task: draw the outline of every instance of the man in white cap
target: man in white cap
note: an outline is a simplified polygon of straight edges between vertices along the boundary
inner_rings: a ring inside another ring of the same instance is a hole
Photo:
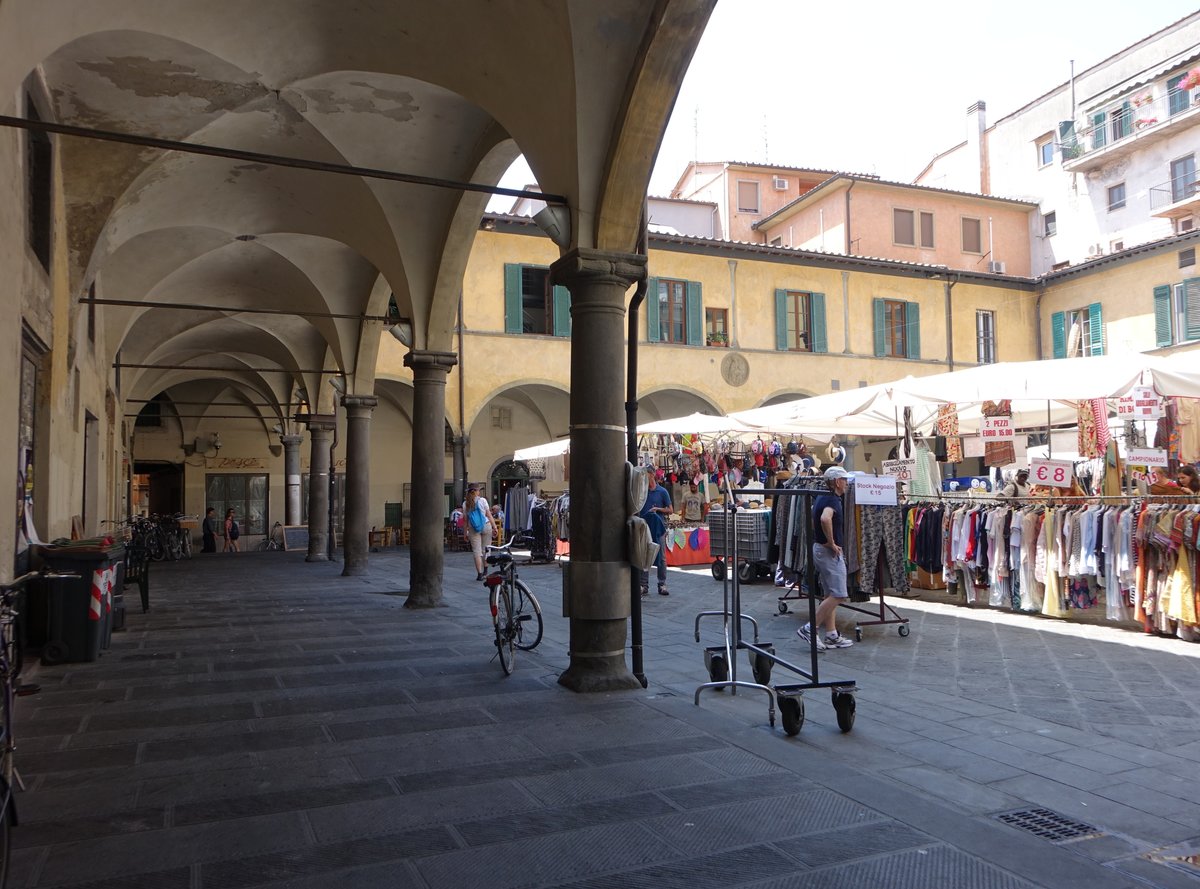
[[[839,601],[848,599],[847,578],[847,566],[843,550],[843,497],[848,487],[850,475],[843,467],[835,465],[825,469],[824,477],[829,487],[829,493],[818,495],[813,504],[814,531],[811,557],[825,595],[815,613],[816,631],[808,622],[796,632],[803,639],[810,642],[814,640],[818,652],[830,648],[847,648],[853,645],[852,641],[837,632],[835,616]],[[819,632],[824,629],[824,638]]]

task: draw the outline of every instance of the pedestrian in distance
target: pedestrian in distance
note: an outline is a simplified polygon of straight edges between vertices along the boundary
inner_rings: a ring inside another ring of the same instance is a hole
[[[202,524],[202,547],[201,552],[206,553],[215,553],[218,521],[215,514],[215,508],[208,506]]]
[[[810,556],[825,595],[815,613],[816,630],[809,622],[797,630],[797,635],[810,644],[815,640],[816,650],[823,651],[828,648],[847,648],[853,645],[852,640],[838,634],[835,617],[838,604],[848,598],[846,559],[843,550],[843,497],[848,487],[850,475],[840,464],[826,469],[823,475],[829,487],[829,493],[818,495],[813,505],[814,539]]]
[[[485,577],[484,546],[495,539],[495,525],[487,500],[480,492],[477,485],[470,484],[463,506],[464,521],[463,527],[471,546],[477,573],[476,580],[481,582]]]
[[[1028,483],[1029,471],[1026,467],[1017,470],[1013,479],[1006,484],[1000,491],[999,496],[1004,499],[1009,499],[1025,497],[1029,495],[1030,487]]]
[[[647,472],[648,490],[645,502],[638,514],[647,524],[652,541],[660,546],[655,560],[659,595],[669,596],[666,581],[665,549],[663,545],[664,536],[667,529],[666,516],[672,513],[672,504],[670,496],[664,487],[658,484],[654,472]],[[639,571],[641,596],[648,596],[649,575],[648,571]]]
[[[235,553],[240,552],[238,541],[240,537],[240,528],[238,523],[235,518],[235,509],[231,507],[227,510],[224,525],[224,531],[225,541],[223,552],[231,552]]]

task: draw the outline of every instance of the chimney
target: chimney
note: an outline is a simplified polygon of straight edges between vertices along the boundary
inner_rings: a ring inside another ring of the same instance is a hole
[[[978,179],[972,178],[970,185],[981,193],[988,193],[990,182],[987,160],[987,149],[984,135],[986,128],[986,106],[984,100],[979,100],[967,109],[967,141],[968,163],[978,169]]]

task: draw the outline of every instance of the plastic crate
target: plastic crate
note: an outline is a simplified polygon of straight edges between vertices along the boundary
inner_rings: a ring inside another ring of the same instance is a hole
[[[737,510],[736,515],[736,525],[735,529],[738,558],[758,561],[767,560],[769,551],[769,532],[770,510]],[[710,553],[715,558],[733,556],[731,540],[727,540],[726,515],[724,509],[712,508],[708,515]]]

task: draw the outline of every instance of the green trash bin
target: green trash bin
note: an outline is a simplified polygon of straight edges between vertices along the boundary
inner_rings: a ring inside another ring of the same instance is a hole
[[[29,637],[31,641],[41,635],[44,640],[41,657],[44,664],[95,661],[111,641],[112,623],[112,593],[104,579],[109,576],[114,586],[120,582],[118,567],[124,562],[124,546],[119,545],[51,545],[39,547],[36,553],[51,572],[77,574],[76,578],[45,578],[29,600]]]

